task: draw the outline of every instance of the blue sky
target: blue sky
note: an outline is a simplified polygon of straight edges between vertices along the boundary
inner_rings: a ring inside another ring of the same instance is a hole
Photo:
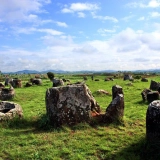
[[[102,1],[94,0],[42,0],[0,0],[0,70],[3,72],[17,71],[26,69],[33,70],[42,71],[50,69],[71,71],[88,70],[122,70],[153,69],[160,69],[160,0],[100,0]]]

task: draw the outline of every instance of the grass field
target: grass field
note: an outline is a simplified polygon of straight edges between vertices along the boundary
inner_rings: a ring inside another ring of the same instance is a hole
[[[43,84],[40,86],[33,86],[29,87],[15,88],[16,95],[12,101],[21,105],[23,110],[24,117],[20,120],[16,118],[10,121],[0,122],[0,160],[26,160],[30,159],[61,160],[142,160],[160,159],[160,149],[156,146],[150,146],[146,144],[145,136],[146,134],[146,112],[148,107],[148,103],[142,101],[141,92],[144,88],[149,88],[151,80],[160,81],[160,76],[148,77],[149,82],[141,82],[140,80],[136,80],[130,85],[130,81],[123,81],[123,79],[116,79],[113,81],[104,81],[105,76],[98,75],[94,78],[97,78],[101,81],[92,81],[89,76],[86,83],[104,113],[112,99],[111,95],[98,94],[96,90],[103,89],[112,94],[112,86],[117,84],[123,87],[125,106],[123,122],[119,124],[114,123],[110,124],[98,124],[91,126],[85,122],[72,127],[64,126],[61,128],[54,128],[49,125],[46,115],[45,98],[45,91],[53,85],[48,79],[43,79]],[[68,76],[64,77],[67,78],[72,82],[82,81],[84,79],[79,76]],[[23,85],[26,83],[24,80]]]

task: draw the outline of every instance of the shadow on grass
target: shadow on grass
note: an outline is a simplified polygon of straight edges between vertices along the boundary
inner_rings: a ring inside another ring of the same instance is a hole
[[[24,118],[20,119],[17,117],[11,120],[7,120],[1,123],[0,126],[0,127],[18,130],[24,130],[21,132],[44,132],[65,131],[69,129],[74,130],[83,130],[91,128],[105,127],[111,125],[115,126],[123,125],[123,121],[119,121],[113,122],[109,121],[105,122],[103,120],[103,114],[101,115],[92,117],[90,121],[88,122],[83,122],[72,125],[69,125],[65,124],[61,126],[57,126],[52,124],[51,123],[48,116],[46,114],[42,114],[37,117],[33,118]]]
[[[147,105],[148,107],[149,103],[149,102],[141,100],[141,101],[134,102],[136,103],[134,104],[143,105]]]
[[[145,138],[142,139],[135,143],[130,145],[131,146],[123,148],[120,152],[119,150],[119,152],[112,155],[113,160],[123,160],[121,159],[126,160],[159,160],[160,158],[160,142],[152,143],[147,142]]]
[[[24,118],[20,119],[17,117],[15,118],[3,121],[1,124],[2,127],[6,128],[17,129],[21,129],[34,128],[35,126],[35,120],[30,119],[32,120],[26,119]]]

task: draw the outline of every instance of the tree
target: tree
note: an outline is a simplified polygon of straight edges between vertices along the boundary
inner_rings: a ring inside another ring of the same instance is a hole
[[[52,80],[54,77],[54,73],[50,72],[48,72],[47,75],[50,80]]]

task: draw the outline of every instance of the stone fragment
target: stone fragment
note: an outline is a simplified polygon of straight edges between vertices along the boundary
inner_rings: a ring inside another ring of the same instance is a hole
[[[124,98],[123,94],[117,94],[117,95],[112,101],[106,109],[106,111],[104,121],[106,122],[121,121],[123,119],[124,111]]]

